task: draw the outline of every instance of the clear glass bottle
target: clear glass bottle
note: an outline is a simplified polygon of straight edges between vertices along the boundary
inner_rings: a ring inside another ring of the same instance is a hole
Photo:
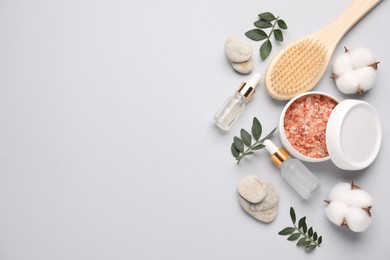
[[[270,140],[265,140],[264,144],[271,155],[272,161],[280,168],[282,176],[304,199],[310,198],[313,193],[317,190],[320,184],[319,180],[312,174],[302,162],[297,159],[291,157],[289,153],[282,147],[279,148],[273,144]]]
[[[232,123],[234,123],[239,116],[242,112],[246,105],[251,99],[255,93],[255,89],[260,79],[260,74],[255,73],[251,79],[247,82],[243,82],[237,89],[235,93],[230,97],[229,97],[214,117],[213,121],[218,127],[224,131],[228,131]]]

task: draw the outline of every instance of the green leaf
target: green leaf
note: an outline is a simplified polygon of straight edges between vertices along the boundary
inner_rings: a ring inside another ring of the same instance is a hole
[[[259,20],[260,21],[256,21],[254,24],[256,27],[261,28],[268,28],[272,27],[272,25],[269,21]]]
[[[254,152],[250,151],[249,151],[245,153],[245,155],[249,155],[254,154]]]
[[[277,21],[279,27],[282,29],[287,29],[288,28],[287,25],[284,20],[280,19]]]
[[[241,138],[245,145],[250,146],[251,146],[252,138],[250,134],[244,129],[241,129],[240,134],[241,134]]]
[[[259,121],[256,117],[253,118],[252,131],[252,135],[257,142],[261,136],[262,131],[262,127],[260,122]]]
[[[270,138],[274,133],[277,129],[276,126],[267,136],[260,140],[260,142],[264,142],[263,141]]]
[[[262,19],[266,21],[272,21],[276,19],[276,18],[272,13],[268,12],[263,12],[265,13],[261,13],[257,15]]]
[[[297,246],[301,246],[305,245],[307,241],[306,242],[306,237],[304,237],[298,240],[300,241],[297,242]],[[309,241],[308,241],[309,243],[311,242]]]
[[[243,141],[239,138],[235,136],[234,139],[234,144],[237,150],[241,152],[242,154],[244,151],[244,146]]]
[[[296,240],[300,237],[301,233],[295,233],[291,235],[286,239],[290,241],[295,241]]]
[[[266,33],[263,30],[259,29],[253,29],[251,30],[246,32],[245,35],[249,38],[255,41],[260,41],[266,39],[268,37]]]
[[[322,237],[321,235],[318,239],[318,242],[316,242],[320,245],[322,242]]]
[[[305,250],[306,252],[310,252],[314,250],[316,247],[316,245],[310,245],[306,247]]]
[[[260,55],[262,60],[265,60],[269,55],[272,49],[272,42],[271,44],[270,40],[267,40],[261,45],[260,50]]]
[[[296,219],[296,215],[294,210],[293,207],[290,207],[290,216],[293,223],[295,226]]]
[[[287,227],[285,228],[278,233],[280,235],[289,235],[293,233],[296,229],[293,227]]]
[[[283,40],[283,34],[281,30],[277,29],[276,29],[272,32],[274,32],[274,36],[276,40],[282,42]]]
[[[237,159],[239,157],[240,153],[235,146],[234,142],[233,144],[232,142],[231,149],[232,155]]]
[[[313,236],[313,240],[316,241],[318,236],[316,232],[314,232]]]
[[[298,223],[298,227],[299,229],[302,228],[303,224],[305,223],[306,217],[302,217],[299,221]]]
[[[308,234],[309,238],[312,237],[313,233],[313,229],[311,226],[308,231]]]
[[[261,144],[259,144],[254,146],[250,149],[254,150],[258,150],[261,149],[265,147],[265,145]]]
[[[303,223],[302,228],[303,233],[306,233],[307,229],[307,224],[305,223]]]

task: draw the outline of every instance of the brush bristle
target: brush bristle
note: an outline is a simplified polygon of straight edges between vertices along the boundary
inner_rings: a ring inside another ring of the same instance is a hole
[[[298,93],[304,92],[309,90],[314,86],[318,79],[318,78],[322,76],[321,72],[326,64],[327,52],[324,45],[316,41],[307,39],[293,45],[284,53],[280,57],[277,61],[270,75],[271,88],[280,96],[289,96],[291,97]]]

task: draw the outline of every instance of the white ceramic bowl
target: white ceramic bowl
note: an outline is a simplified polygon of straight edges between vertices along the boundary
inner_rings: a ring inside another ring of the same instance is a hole
[[[279,128],[280,138],[283,145],[286,150],[294,157],[300,160],[307,162],[320,162],[325,161],[330,159],[330,157],[328,156],[321,158],[314,158],[303,155],[293,148],[286,136],[284,126],[284,122],[285,114],[287,110],[291,105],[294,102],[298,99],[304,96],[315,95],[321,95],[329,98],[333,100],[337,103],[339,103],[339,100],[332,96],[323,92],[313,91],[311,92],[306,92],[296,96],[293,98],[287,103],[282,111],[279,122]]]

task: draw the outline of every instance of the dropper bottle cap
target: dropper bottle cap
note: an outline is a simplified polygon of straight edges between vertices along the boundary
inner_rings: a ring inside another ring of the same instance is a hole
[[[268,151],[271,155],[271,160],[276,164],[274,165],[279,166],[291,155],[282,147],[278,148],[271,140],[268,139],[263,142],[263,143]]]
[[[238,94],[239,93],[246,98],[247,101],[250,101],[255,93],[256,92],[255,88],[256,88],[261,78],[260,74],[255,72],[251,79],[247,82],[243,82],[237,89]]]

